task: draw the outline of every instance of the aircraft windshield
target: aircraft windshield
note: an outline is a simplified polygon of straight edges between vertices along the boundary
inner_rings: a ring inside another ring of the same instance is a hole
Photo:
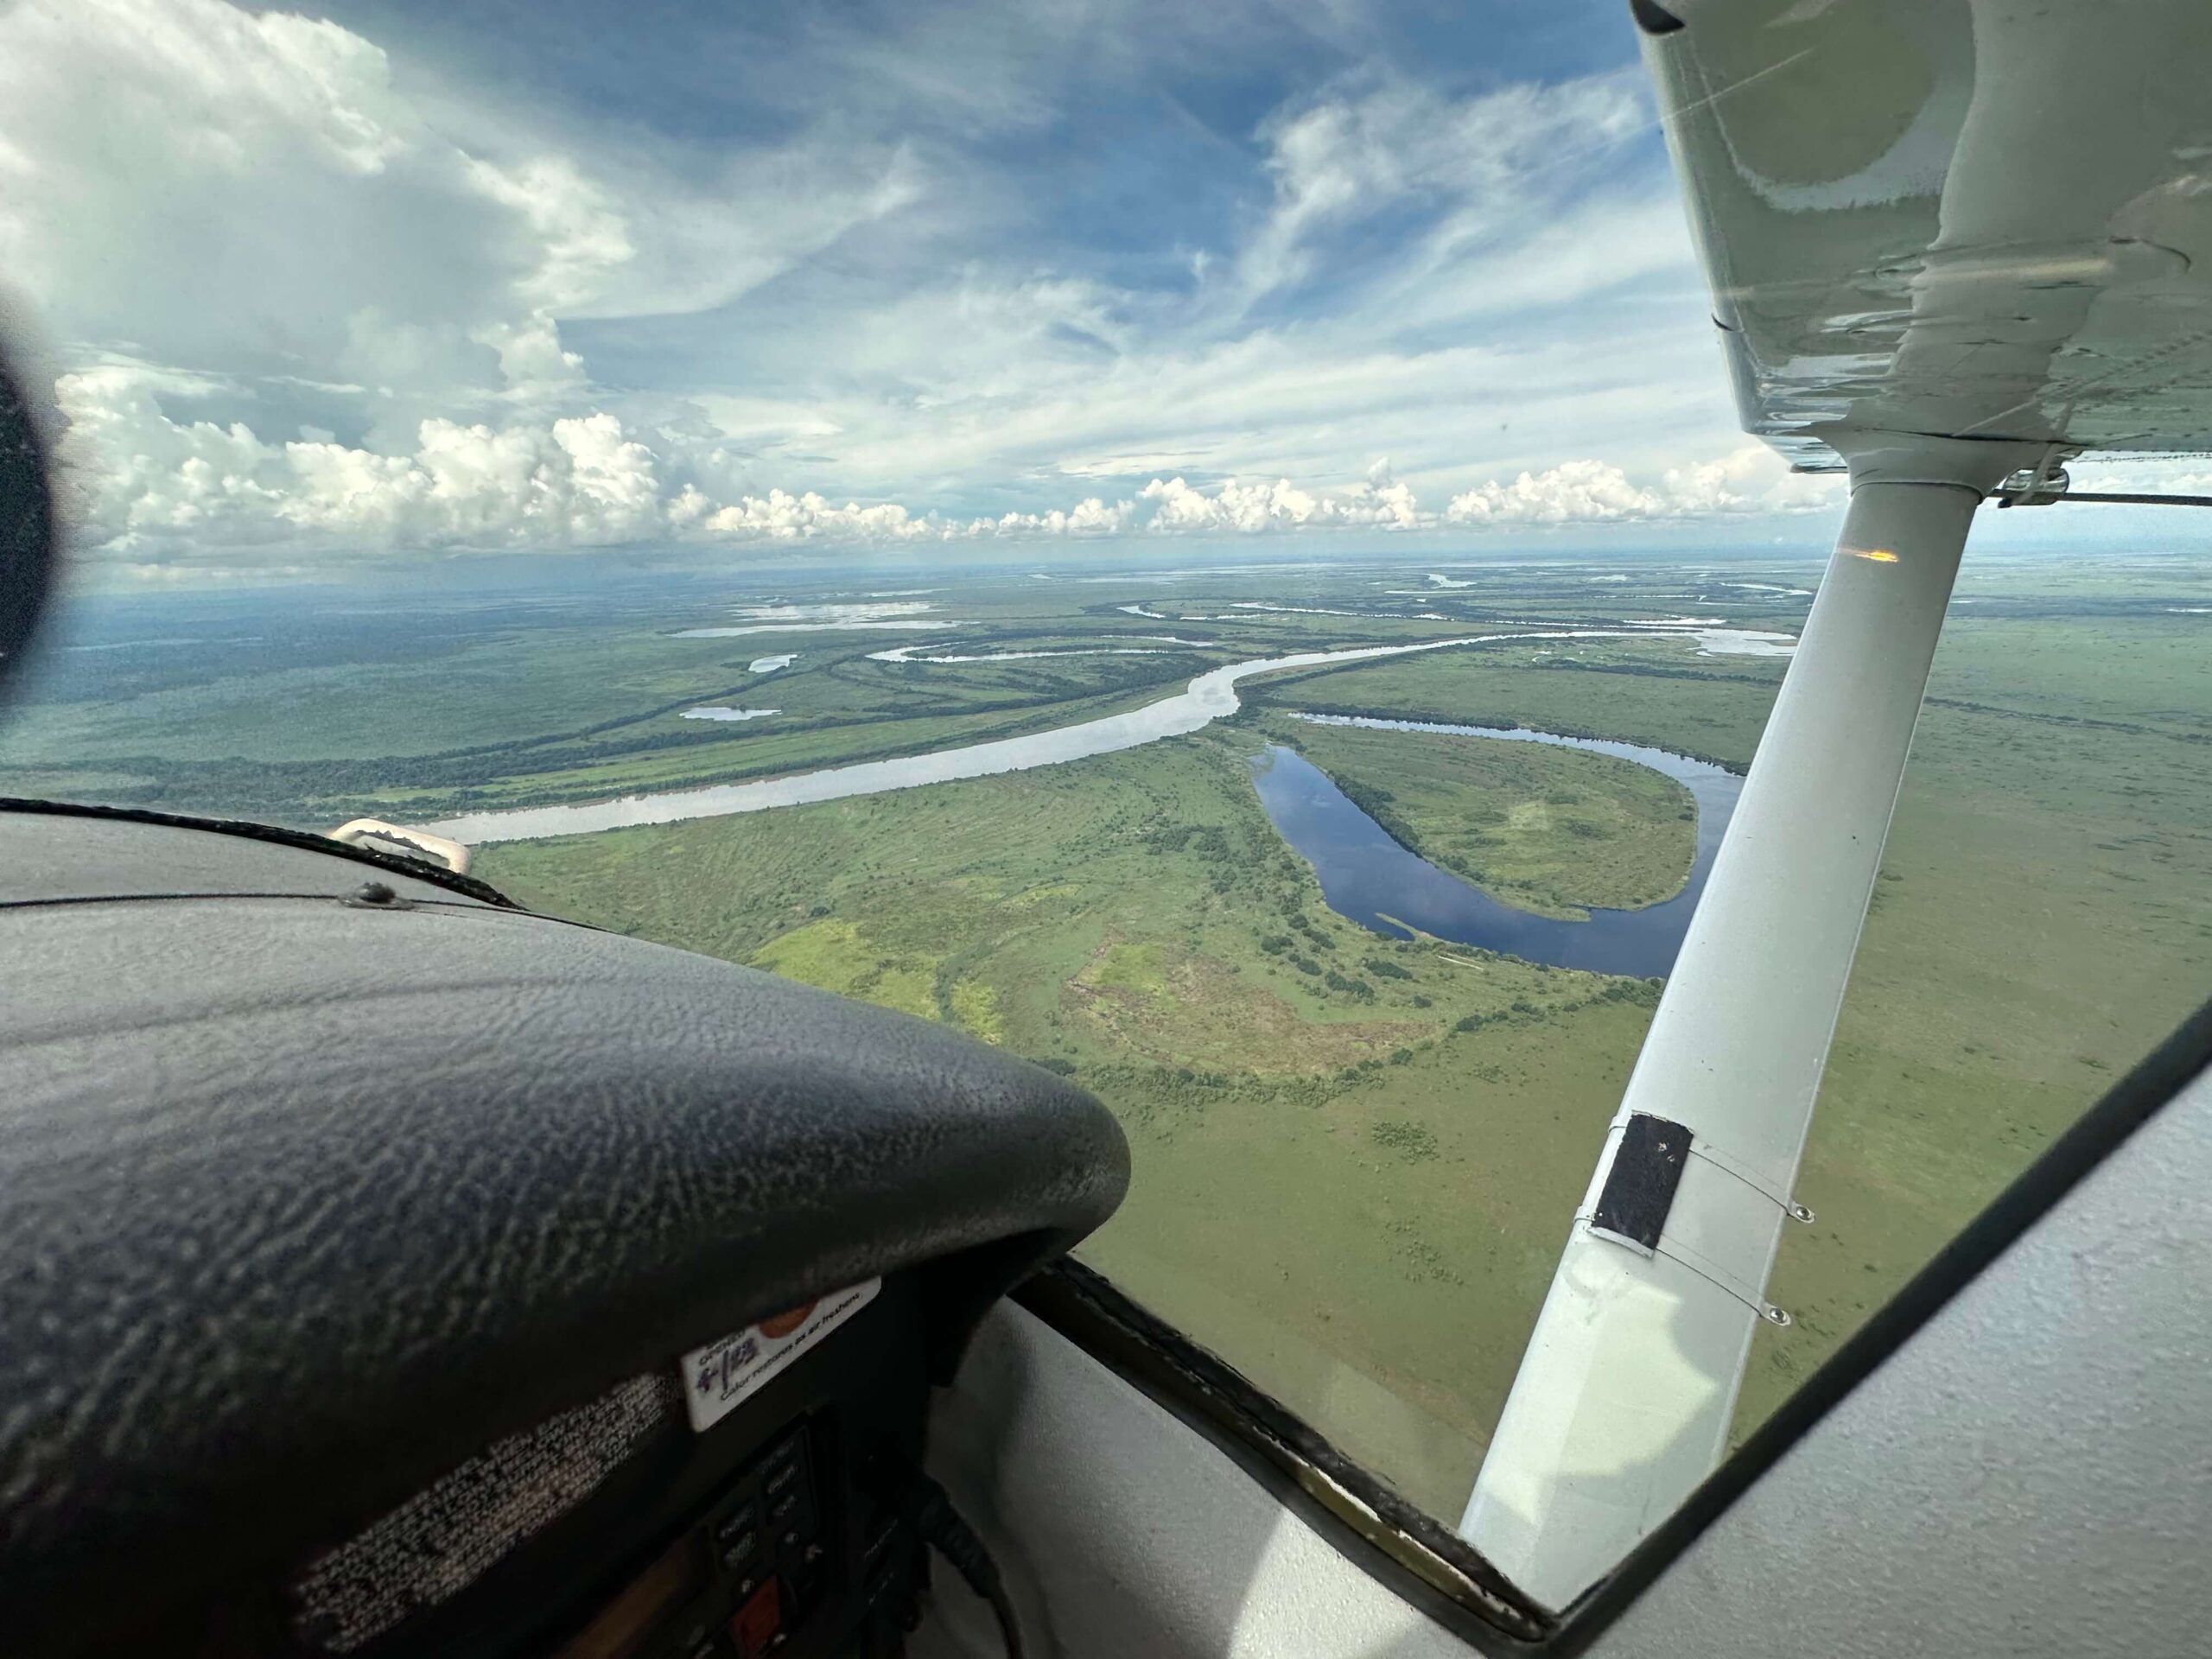
[[[73,584],[0,726],[0,792],[329,828],[365,817],[466,842],[476,874],[529,904],[942,1021],[1072,1078],[1116,1111],[1135,1158],[1130,1199],[1082,1255],[1449,1526],[1458,1520],[1808,613],[1845,495],[1741,435],[1634,33],[1616,3],[1541,8],[1195,5],[645,8],[85,0],[0,12],[0,246],[19,299],[8,342],[51,394]],[[1796,1192],[1816,1218],[1788,1232],[1735,1416],[1746,1433],[2207,991],[2212,958],[2212,570],[2193,519],[1983,512],[1957,588]]]

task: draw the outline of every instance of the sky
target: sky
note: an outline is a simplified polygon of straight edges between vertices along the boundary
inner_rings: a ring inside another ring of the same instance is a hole
[[[1624,4],[1352,0],[1024,0],[1023,4],[503,0],[251,9],[214,0],[16,0],[0,10],[0,315],[55,410],[65,507],[79,556],[148,582],[453,555],[612,549],[731,561],[761,550],[1023,546],[1279,537],[1305,551],[1399,536],[1448,550],[1606,530],[1624,544],[1706,524],[1739,542],[1823,540],[1841,495],[1834,480],[1798,477],[1740,433]]]

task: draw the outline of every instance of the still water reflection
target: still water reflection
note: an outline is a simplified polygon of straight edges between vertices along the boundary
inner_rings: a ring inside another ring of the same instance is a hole
[[[1607,754],[1652,767],[1690,788],[1698,809],[1695,854],[1688,883],[1676,897],[1639,910],[1592,909],[1586,922],[1547,918],[1516,909],[1410,853],[1349,800],[1324,773],[1288,748],[1272,745],[1255,766],[1255,785],[1265,810],[1286,839],[1313,865],[1331,908],[1374,931],[1404,938],[1411,928],[1446,940],[1552,965],[1614,975],[1663,976],[1670,970],[1744,780],[1717,765],[1632,744],[1570,738],[1523,729],[1507,730],[1375,719],[1300,715],[1313,723],[1547,744]]]

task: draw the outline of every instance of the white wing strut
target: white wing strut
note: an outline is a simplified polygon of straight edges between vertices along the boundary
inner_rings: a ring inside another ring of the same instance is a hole
[[[1608,1570],[1713,1469],[1725,1442],[1804,1141],[1966,534],[1981,497],[2027,453],[2020,445],[1880,437],[1853,457],[1853,491],[1840,540],[1603,1152],[1462,1521],[1460,1533],[1541,1603],[1561,1608]],[[1592,1226],[1633,1116],[1691,1130],[1638,1126],[1606,1230]],[[1643,1229],[1615,1213],[1623,1200],[1650,1219],[1650,1249],[1627,1237]]]

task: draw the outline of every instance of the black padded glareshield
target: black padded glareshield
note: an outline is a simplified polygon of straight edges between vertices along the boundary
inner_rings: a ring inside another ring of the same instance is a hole
[[[532,915],[341,855],[197,828],[52,812],[0,812],[0,1565],[14,1646],[67,1648],[270,1568],[308,1538],[344,1535],[477,1451],[766,1315],[870,1278],[912,1270],[936,1376],[946,1377],[974,1322],[1004,1289],[1107,1218],[1127,1185],[1127,1146],[1104,1108],[1055,1075],[924,1020],[858,1004],[765,973]]]

